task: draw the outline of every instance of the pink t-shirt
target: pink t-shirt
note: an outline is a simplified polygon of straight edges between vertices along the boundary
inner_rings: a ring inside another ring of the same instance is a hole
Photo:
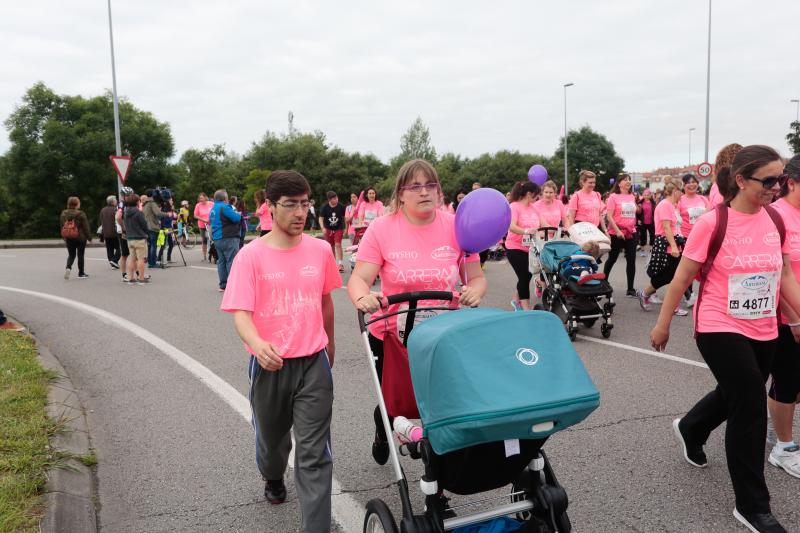
[[[656,206],[654,214],[655,234],[657,236],[666,236],[665,233],[662,222],[666,220],[670,221],[670,227],[674,237],[675,236],[680,235],[680,222],[679,213],[677,209],[668,199],[664,199]],[[672,253],[672,246],[667,246],[667,253]]]
[[[352,215],[354,208],[354,204],[350,204],[346,207],[345,212],[345,216],[346,218],[352,216]],[[349,223],[348,221],[346,228],[345,233],[349,235],[353,235],[354,233],[353,227],[352,224],[352,219]]]
[[[565,218],[566,208],[562,202],[557,199],[555,199],[548,205],[543,198],[533,203],[534,207],[549,227],[559,227],[561,221]]]
[[[750,319],[741,318],[741,314],[752,309],[762,309],[763,304],[775,305],[775,301],[769,301],[770,294],[776,300],[780,290],[780,273],[783,263],[781,255],[790,253],[788,237],[781,251],[780,235],[768,214],[762,208],[757,214],[745,214],[728,208],[728,218],[725,238],[709,272],[699,304],[695,306],[694,314],[698,332],[727,332],[738,333],[755,340],[771,340],[777,337],[776,316],[758,317]],[[695,230],[689,235],[683,256],[700,263],[705,262],[711,238],[716,227],[717,215],[714,210],[701,216],[695,224]],[[741,298],[742,292],[750,292],[754,298]]]
[[[255,214],[259,217],[259,226],[262,231],[272,230],[272,216],[266,201],[259,206]]]
[[[714,182],[711,187],[709,191],[708,199],[711,207],[712,207],[724,202],[724,197],[720,193],[716,182]]]
[[[198,202],[195,207],[193,212],[194,216],[198,221],[198,227],[202,229],[206,227],[205,221],[209,220],[209,214],[212,208],[213,208],[214,202],[210,201],[204,202]]]
[[[792,270],[797,280],[800,280],[800,209],[794,207],[782,197],[771,205],[782,217],[786,231],[785,241],[788,246],[788,254],[790,258]],[[783,314],[781,324],[788,324],[789,322]]]
[[[455,291],[460,284],[459,269],[464,253],[459,246],[455,233],[455,216],[437,209],[434,222],[420,226],[411,224],[401,212],[378,218],[369,226],[359,244],[356,260],[380,265],[381,292],[386,296],[411,291]],[[379,321],[368,326],[375,337],[383,339],[386,326],[397,331],[397,316],[392,316],[386,321]],[[465,261],[474,262],[479,260],[478,254],[471,254]],[[402,315],[401,326],[405,324],[405,315]],[[373,317],[383,316],[379,310]],[[433,302],[434,305],[442,306],[442,302]],[[394,312],[398,306],[393,306],[389,311]]]
[[[681,223],[680,230],[683,237],[688,237],[698,218],[708,210],[710,206],[707,198],[699,194],[695,194],[693,198],[688,195],[683,195],[679,201],[678,205],[681,218]]]
[[[643,200],[641,205],[642,207],[643,223],[648,225],[653,223],[653,218],[654,206],[652,200]]]
[[[278,346],[282,352],[284,358],[294,358],[312,355],[328,345],[328,338],[324,329],[321,304],[323,296],[342,285],[340,274],[330,247],[326,242],[304,234],[299,245],[287,250],[270,247],[260,237],[241,249],[235,257],[228,279],[220,309],[227,312],[240,310],[251,311],[254,324],[261,338]],[[245,348],[252,354],[251,348],[245,344]]]
[[[600,193],[595,191],[587,192],[580,190],[572,195],[568,204],[568,209],[576,211],[575,218],[575,222],[587,222],[596,226],[599,225],[604,206],[603,205]]]
[[[623,233],[623,238],[630,238],[635,233],[636,225],[636,201],[633,194],[614,193],[609,195],[606,205],[606,210]],[[609,234],[615,234],[614,228],[609,228]]]
[[[381,201],[376,200],[372,205],[368,202],[363,202],[359,208],[358,213],[356,218],[360,219],[364,218],[364,225],[368,226],[371,222],[384,215],[384,206]]]
[[[510,203],[512,218],[512,222],[523,229],[534,228],[534,229],[539,227],[540,216],[533,203],[530,203],[526,206],[520,201]],[[512,232],[509,229],[505,241],[505,247],[508,249],[514,249],[529,252],[529,246],[523,245],[523,236]]]

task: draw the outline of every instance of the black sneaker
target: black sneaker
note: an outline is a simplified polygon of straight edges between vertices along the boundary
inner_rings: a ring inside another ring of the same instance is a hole
[[[114,269],[118,269],[120,268],[118,263],[114,261],[109,261],[110,266]]]
[[[634,289],[628,289],[626,292],[626,296],[632,298],[638,298],[637,291]]]
[[[89,277],[89,275],[85,273],[81,273],[76,277],[79,279],[88,279]]]
[[[375,439],[372,446],[372,455],[375,461],[379,465],[384,465],[387,463],[390,453],[388,440],[383,439],[376,431]]]
[[[734,517],[751,531],[757,533],[787,533],[786,530],[771,513],[741,513],[735,508],[733,512]]]
[[[127,273],[123,273],[122,276],[122,281],[123,283],[127,283],[129,281]]]
[[[267,480],[265,484],[264,494],[267,501],[271,504],[275,505],[283,503],[286,499],[287,493],[285,485],[282,479],[276,480]]]
[[[688,444],[684,435],[680,428],[680,417],[673,420],[672,426],[675,434],[682,446],[684,458],[691,465],[700,468],[705,468],[707,465],[707,458],[701,445],[694,445]]]

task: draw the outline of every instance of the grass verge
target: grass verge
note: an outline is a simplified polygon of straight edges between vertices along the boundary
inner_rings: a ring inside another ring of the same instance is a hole
[[[38,525],[43,510],[41,497],[46,483],[46,470],[58,461],[50,449],[50,439],[58,429],[58,423],[47,417],[46,408],[49,383],[56,375],[40,366],[33,338],[13,331],[0,330],[0,531],[34,532],[39,530]]]

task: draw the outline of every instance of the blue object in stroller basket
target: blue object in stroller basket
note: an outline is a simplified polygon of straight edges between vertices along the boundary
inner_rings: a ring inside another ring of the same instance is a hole
[[[510,313],[496,309],[465,309],[430,318],[413,329],[408,342],[409,358],[412,380],[424,429],[434,451],[439,455],[478,444],[514,439],[542,438],[580,422],[599,406],[599,393],[574,349],[558,317],[552,313],[541,311]]]

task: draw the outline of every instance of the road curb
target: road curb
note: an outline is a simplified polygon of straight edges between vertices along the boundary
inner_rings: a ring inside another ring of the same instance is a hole
[[[48,471],[45,499],[45,511],[39,529],[45,533],[52,533],[70,531],[93,533],[97,532],[97,523],[94,499],[94,476],[90,468],[77,459],[68,459],[64,465]],[[37,340],[36,345],[42,366],[56,373],[57,377],[51,384],[48,395],[47,413],[51,418],[62,421],[64,427],[51,441],[51,447],[55,450],[78,456],[87,456],[91,451],[87,421],[75,388],[65,370],[52,353]]]

